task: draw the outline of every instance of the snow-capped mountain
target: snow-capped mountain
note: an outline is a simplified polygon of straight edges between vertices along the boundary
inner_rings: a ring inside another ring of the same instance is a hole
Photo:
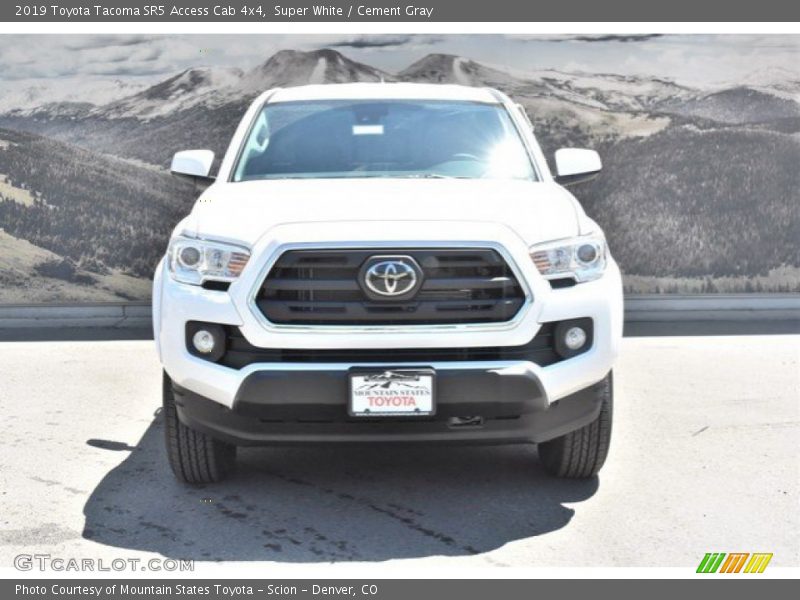
[[[714,121],[721,123],[739,124],[767,122],[800,117],[800,103],[767,90],[748,87],[736,87],[707,94],[698,95],[678,102],[666,102],[660,107],[664,112]]]
[[[687,98],[698,92],[692,89],[661,78],[629,76],[610,74],[568,73],[555,70],[543,70],[528,74],[531,78],[546,83],[550,91],[555,95],[578,102],[594,102],[597,106],[607,110],[628,111],[636,111],[651,110],[661,103]]]
[[[790,71],[756,73],[746,84],[693,89],[663,78],[551,70],[525,71],[497,66],[450,54],[429,54],[394,75],[355,61],[332,49],[311,51],[281,50],[248,72],[226,67],[189,69],[159,82],[136,80],[97,80],[77,85],[50,84],[36,81],[24,86],[14,82],[0,83],[0,96],[0,115],[26,116],[36,113],[39,118],[96,119],[134,118],[142,121],[165,118],[199,107],[212,109],[239,104],[272,87],[362,81],[403,81],[445,83],[497,87],[528,105],[537,102],[548,115],[590,113],[615,115],[670,114],[729,122],[743,122],[792,116],[800,102],[800,76]]]
[[[519,83],[519,79],[510,73],[501,69],[493,68],[464,57],[447,54],[429,54],[411,65],[399,73],[398,77],[404,81],[453,84],[473,86],[491,86],[500,87]]]
[[[190,69],[128,97],[106,105],[99,106],[91,112],[93,116],[112,119],[131,117],[144,120],[163,117],[203,105],[214,108],[252,98],[263,91],[275,87],[313,84],[392,80],[392,76],[379,70],[351,60],[336,51],[325,49],[309,52],[286,50],[280,51],[258,66],[246,72],[233,68],[216,68]]]
[[[186,70],[139,92],[116,101],[103,105],[92,111],[93,115],[109,118],[132,117],[146,119],[162,116],[187,109],[206,100],[209,96],[236,85],[243,76],[242,70],[237,68],[196,68]]]
[[[548,70],[527,71],[488,64],[453,55],[441,54],[430,54],[409,66],[397,75],[404,80],[498,87],[512,93],[547,96],[590,107],[606,110],[639,111],[649,109],[661,102],[689,97],[696,91],[667,80],[654,77],[641,77]]]
[[[306,52],[283,50],[244,73],[236,69],[214,68],[190,69],[166,78],[29,81],[0,81],[0,172],[19,189],[36,191],[46,204],[30,205],[0,201],[0,218],[7,232],[68,258],[148,276],[162,251],[171,226],[193,201],[193,190],[168,175],[167,167],[174,151],[205,147],[222,154],[249,101],[262,91],[277,86],[360,81],[434,82],[497,87],[526,108],[547,157],[560,147],[582,146],[600,149],[605,167],[603,176],[575,191],[588,211],[612,235],[615,255],[628,272],[639,276],[706,278],[703,290],[709,291],[709,277],[763,276],[775,268],[798,269],[796,188],[800,146],[800,76],[789,70],[759,72],[732,85],[710,84],[695,89],[658,77],[544,70],[524,72],[453,55],[431,53],[394,75],[354,61],[331,49]],[[796,291],[796,278],[789,286],[765,279],[773,291]],[[664,291],[658,285],[637,279],[638,291]],[[752,189],[759,190],[758,210],[754,210]]]
[[[772,66],[766,68],[751,72],[744,77],[738,82],[730,82],[722,87],[732,87],[736,83],[753,87],[780,87],[788,83],[796,84],[800,82],[800,68],[791,69]]]
[[[364,81],[401,81],[448,83],[499,88],[524,105],[538,130],[551,132],[553,142],[592,144],[616,139],[641,138],[658,133],[674,122],[700,121],[727,124],[759,123],[796,117],[800,112],[800,104],[786,97],[794,82],[784,73],[763,74],[759,87],[741,87],[693,89],[662,78],[548,70],[526,72],[487,64],[452,54],[428,54],[394,75],[353,60],[332,49],[309,51],[282,50],[247,72],[232,68],[190,69],[123,96],[124,84],[118,81],[106,94],[68,96],[73,102],[37,102],[41,95],[24,96],[26,109],[0,110],[0,126],[10,127],[163,166],[175,149],[200,144],[221,152],[246,104],[263,91],[277,86]],[[6,107],[14,101],[8,97],[3,99]],[[790,86],[778,91],[776,85]]]
[[[96,77],[75,77],[73,78],[13,80],[0,80],[0,114],[14,113],[19,114],[28,114],[44,107],[56,112],[64,105],[71,108],[66,112],[73,112],[76,106],[88,107],[110,103],[145,89],[154,83],[153,77],[108,78]]]
[[[770,67],[749,74],[740,81],[718,86],[720,90],[743,86],[800,103],[800,69],[796,70],[774,67]]]
[[[335,50],[323,49],[307,52],[291,50],[283,50],[276,53],[265,62],[245,74],[237,88],[244,94],[256,94],[271,88],[310,84],[390,81],[395,79],[389,74],[364,64],[351,60]]]

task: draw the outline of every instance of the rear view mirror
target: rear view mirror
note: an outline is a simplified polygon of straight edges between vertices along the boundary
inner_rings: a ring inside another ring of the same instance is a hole
[[[556,182],[562,185],[572,185],[585,182],[594,178],[602,170],[602,163],[600,157],[596,151],[587,149],[563,148],[555,151],[555,158],[557,174],[556,177]]]
[[[202,181],[209,182],[214,180],[210,173],[214,159],[214,152],[210,150],[187,150],[175,153],[171,164],[170,171],[176,175]]]

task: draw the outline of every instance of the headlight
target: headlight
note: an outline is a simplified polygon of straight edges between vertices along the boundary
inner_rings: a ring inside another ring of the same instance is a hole
[[[598,235],[589,235],[536,245],[530,248],[530,256],[540,273],[547,279],[558,279],[572,276],[578,282],[592,281],[601,277],[605,269],[607,260],[607,251],[605,239]]]
[[[250,254],[247,249],[237,246],[201,240],[179,237],[171,242],[168,252],[168,260],[169,270],[173,278],[178,281],[189,284],[200,285],[206,280],[225,281],[232,281],[237,279],[250,258]]]

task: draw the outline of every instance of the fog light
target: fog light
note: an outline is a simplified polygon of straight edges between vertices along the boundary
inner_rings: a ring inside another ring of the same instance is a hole
[[[218,324],[202,322],[191,321],[186,324],[186,336],[185,341],[188,352],[195,356],[211,362],[219,362],[225,355],[227,348],[227,333],[224,327]]]
[[[587,339],[587,335],[584,329],[580,327],[575,326],[569,328],[564,335],[564,342],[567,348],[574,351],[583,347]]]
[[[199,330],[193,335],[192,340],[194,347],[199,353],[205,354],[209,354],[213,352],[215,348],[215,339],[212,333],[206,330],[203,329]]]
[[[568,359],[587,351],[593,346],[593,322],[591,318],[580,318],[576,319],[566,320],[557,323],[553,332],[553,343],[555,351],[561,358]]]

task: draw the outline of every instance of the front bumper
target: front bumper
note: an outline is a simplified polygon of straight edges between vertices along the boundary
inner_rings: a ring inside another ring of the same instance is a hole
[[[187,426],[236,445],[283,445],[317,443],[394,442],[497,444],[544,442],[586,425],[596,418],[600,410],[600,397],[592,386],[549,405],[538,378],[528,371],[477,368],[453,368],[437,371],[437,410],[435,416],[420,418],[386,417],[371,419],[349,417],[347,411],[347,372],[340,370],[309,370],[294,372],[261,371],[251,374],[244,382],[231,409],[179,386],[173,386],[179,419]]]
[[[532,300],[513,322],[486,327],[407,327],[352,330],[266,327],[252,308],[251,295],[261,281],[263,268],[289,244],[297,244],[307,232],[304,227],[278,226],[253,248],[252,269],[248,267],[226,293],[174,282],[159,266],[154,282],[153,306],[155,340],[164,369],[187,400],[179,410],[180,417],[200,428],[212,429],[218,421],[217,435],[238,437],[242,442],[287,441],[295,434],[300,439],[339,439],[352,428],[365,427],[362,439],[383,439],[415,430],[422,439],[477,439],[517,441],[541,439],[544,432],[560,431],[562,419],[579,428],[585,415],[591,421],[592,409],[577,419],[563,417],[562,403],[602,380],[611,369],[622,337],[623,312],[620,271],[612,259],[601,279],[561,289],[552,289],[534,268],[525,243],[508,229],[484,224],[460,224],[456,229],[437,225],[430,231],[421,226],[422,239],[439,239],[442,243],[475,244],[469,240],[490,239],[503,248],[528,287]],[[382,355],[394,349],[476,348],[518,346],[528,343],[545,323],[580,318],[593,320],[593,347],[578,356],[545,366],[530,360],[442,362],[415,359],[415,363],[363,361],[337,362],[258,362],[234,369],[190,355],[186,346],[186,324],[192,320],[236,326],[249,343],[258,348],[334,350],[338,349],[381,350]],[[345,406],[345,396],[327,396],[320,391],[327,386],[340,390],[349,368],[382,366],[391,367],[434,367],[440,382],[453,381],[453,392],[438,390],[439,401],[450,394],[454,399],[452,408],[439,403],[442,420],[369,424],[336,420],[319,424],[318,433],[303,433],[297,417],[270,424],[271,412],[280,413],[310,400],[313,409],[310,414],[326,408],[312,398],[329,398],[321,404]],[[324,244],[358,243],[370,248],[376,243],[364,237],[370,229],[362,225],[352,228],[340,226],[315,230],[315,239],[324,237]],[[446,419],[450,416],[485,416],[482,431],[450,429]],[[276,391],[277,382],[294,382],[288,393],[274,401],[262,401],[268,394],[249,389]],[[506,403],[519,404],[517,389],[525,387],[524,407],[513,415],[504,408]],[[256,415],[248,414],[246,406],[253,403],[260,405]],[[274,402],[292,403],[278,410]],[[468,389],[478,373],[481,382]],[[393,245],[400,248],[408,242],[396,241]],[[431,242],[419,241],[417,245],[428,246]],[[479,406],[485,414],[475,412]]]

